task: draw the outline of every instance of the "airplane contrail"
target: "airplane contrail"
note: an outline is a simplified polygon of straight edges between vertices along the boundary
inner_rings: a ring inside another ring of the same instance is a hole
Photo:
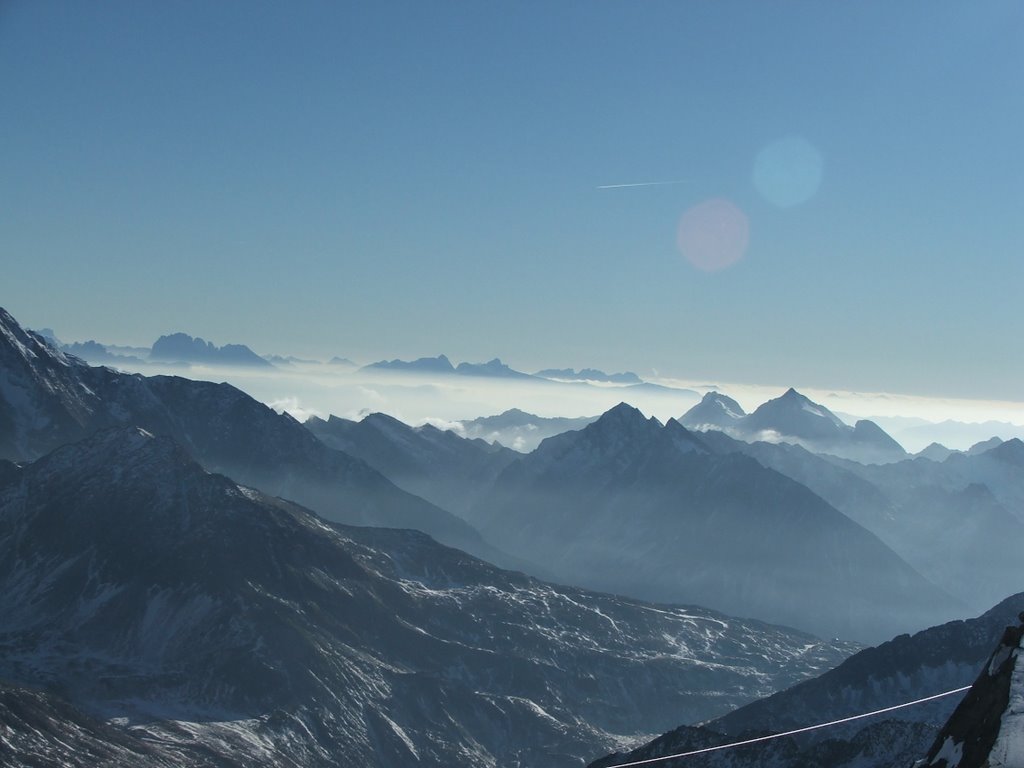
[[[673,180],[671,181],[659,181],[632,183],[600,185],[595,188],[597,189],[609,189],[651,186],[672,185],[688,183],[688,180]]]

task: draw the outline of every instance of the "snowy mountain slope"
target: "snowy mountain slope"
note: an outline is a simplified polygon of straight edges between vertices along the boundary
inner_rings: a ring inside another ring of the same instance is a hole
[[[441,430],[429,424],[414,428],[384,414],[374,413],[357,422],[332,416],[325,420],[315,417],[308,419],[303,425],[327,445],[364,460],[400,487],[460,515],[481,496],[502,469],[519,457],[518,453],[507,448],[490,444],[481,439],[465,439],[450,431]]]
[[[863,728],[848,739],[833,739],[810,743],[801,742],[797,737],[788,737],[681,758],[659,759],[666,756],[731,744],[735,739],[704,728],[683,726],[634,751],[609,755],[591,763],[590,768],[607,768],[640,760],[658,760],[650,765],[659,768],[909,768],[920,754],[920,744],[933,736],[937,729],[923,724],[882,720]],[[769,734],[751,733],[744,736],[752,738]]]
[[[673,421],[663,426],[623,403],[582,430],[546,439],[538,449],[505,469],[469,518],[485,535],[511,552],[551,564],[561,580],[648,599],[704,603],[728,612],[806,628],[818,633],[867,640],[885,638],[900,630],[920,628],[957,614],[960,607],[918,574],[875,537],[801,485],[739,453],[716,455],[701,438]]]
[[[543,583],[495,568],[415,532],[330,525],[301,508],[205,472],[173,440],[126,427],[102,432],[2,475],[0,494],[0,679],[55,691],[91,716],[113,721],[157,751],[177,750],[182,764],[405,766],[518,765],[568,766],[675,721],[705,718],[831,667],[854,649],[788,630],[693,608],[647,604]],[[66,728],[36,733],[51,748],[77,721],[68,713]]]
[[[708,725],[720,732],[733,735],[749,730],[788,730],[822,719],[838,718],[856,711],[867,711],[970,684],[1008,623],[1013,623],[1017,614],[1024,609],[1024,592],[1005,599],[977,618],[951,622],[924,630],[913,635],[903,635],[854,655],[837,668],[811,680],[717,719]],[[899,713],[900,719],[924,721],[936,725],[941,724],[955,706],[956,698]]]
[[[828,409],[790,388],[780,397],[767,401],[747,415],[734,400],[716,392],[708,393],[701,402],[681,417],[680,421],[686,426],[701,430],[716,429],[725,431],[731,436],[748,441],[786,442],[801,445],[812,452],[831,454],[863,463],[885,463],[904,459],[907,455],[903,448],[873,421],[860,420],[851,428]]]
[[[98,401],[96,394],[82,381],[70,373],[80,364],[77,360],[49,346],[42,337],[21,328],[10,314],[0,307],[0,458],[15,459],[38,456],[56,444],[81,437]]]
[[[936,768],[1015,768],[1024,765],[1024,651],[1024,626],[1011,626],[1006,629],[998,645],[972,687],[939,733],[926,758],[924,765]]]
[[[125,730],[88,716],[66,702],[50,693],[0,682],[0,764],[7,766],[31,766],[35,768],[90,768],[101,765],[107,768],[134,768],[138,766],[165,768],[195,763],[202,755],[201,749],[187,763],[182,756],[151,742],[145,742]]]
[[[705,394],[700,402],[689,410],[678,420],[681,424],[689,429],[699,430],[716,429],[728,429],[736,427],[747,414],[735,400],[723,394],[713,391]]]
[[[502,563],[503,555],[481,539],[478,533],[456,516],[398,488],[363,461],[325,446],[289,415],[277,413],[232,386],[169,376],[146,377],[88,365],[51,348],[40,338],[24,332],[9,314],[1,313],[0,322],[0,446],[9,446],[6,458],[30,460],[51,449],[109,426],[132,425],[177,439],[206,469],[225,473],[261,490],[298,501],[331,519],[354,524],[391,526],[422,529],[441,541]]]
[[[925,630],[913,636],[901,636],[879,646],[863,650],[822,675],[698,727],[682,726],[630,752],[595,761],[594,768],[692,750],[793,729],[885,707],[967,685],[990,666],[991,649],[1024,606],[1024,592],[1005,600],[976,619],[954,622]],[[935,742],[942,725],[964,695],[948,697],[862,721],[802,735],[680,760],[654,763],[669,768],[883,768],[908,768]]]

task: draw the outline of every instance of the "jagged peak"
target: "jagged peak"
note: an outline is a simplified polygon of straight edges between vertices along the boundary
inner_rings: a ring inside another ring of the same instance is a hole
[[[971,456],[983,454],[1001,445],[1004,441],[997,436],[993,436],[985,440],[977,442],[972,445],[967,449],[966,453]]]
[[[69,365],[73,360],[77,360],[51,345],[42,335],[25,328],[7,311],[0,306],[0,345],[6,346],[16,354],[31,365],[36,361],[49,359],[61,365]]]
[[[999,444],[985,452],[986,455],[1011,463],[1019,465],[1024,465],[1024,442],[1017,438],[1012,438]]]
[[[400,420],[388,414],[381,412],[374,412],[365,416],[360,422],[370,426],[398,427],[409,430],[413,429]]]
[[[508,409],[499,414],[501,416],[521,416],[534,417],[535,415],[527,412],[515,407]]]
[[[621,402],[601,415],[596,421],[584,428],[583,434],[611,437],[627,436],[634,439],[653,436],[663,425],[654,417],[647,417],[637,408],[625,402]]]
[[[760,415],[780,409],[786,411],[802,411],[814,416],[822,418],[832,422],[837,426],[850,429],[845,423],[824,406],[815,402],[790,386],[781,396],[767,401],[757,408],[753,413]]]
[[[896,453],[905,454],[906,452],[902,445],[897,441],[875,422],[867,419],[862,419],[855,422],[853,430],[854,439],[864,443],[870,443],[879,447],[883,447]]]
[[[613,420],[646,421],[647,419],[639,409],[623,401],[609,409],[600,416],[597,423],[606,420]]]
[[[697,451],[701,453],[708,453],[708,449],[699,436],[687,428],[674,418],[670,418],[666,423],[664,427],[664,432],[677,446],[685,451]]]
[[[727,411],[739,416],[745,415],[745,411],[736,400],[722,393],[713,390],[705,394],[702,398],[701,403],[713,404],[722,407]]]

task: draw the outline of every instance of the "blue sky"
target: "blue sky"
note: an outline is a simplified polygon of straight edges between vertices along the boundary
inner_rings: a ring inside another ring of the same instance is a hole
[[[0,247],[4,263],[0,303],[30,326],[50,326],[66,339],[145,344],[174,329],[267,352],[374,359],[446,353],[455,360],[501,357],[518,369],[581,366],[757,383],[1021,400],[1024,377],[1021,245],[1024,241],[1024,6],[1017,2],[675,2],[69,3],[7,0],[0,7]],[[725,199],[746,223],[748,236],[743,258],[716,272],[696,269],[679,249],[677,229],[686,211]],[[665,180],[680,184],[607,190],[600,185]]]

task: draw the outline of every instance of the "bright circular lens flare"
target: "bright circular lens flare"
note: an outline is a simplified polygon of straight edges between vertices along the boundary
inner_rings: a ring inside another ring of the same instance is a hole
[[[749,224],[746,215],[731,201],[719,197],[699,203],[687,210],[680,219],[677,234],[677,245],[682,255],[695,267],[704,271],[719,271],[732,265],[744,256],[749,242]]]
[[[765,199],[777,206],[784,208],[792,207],[805,202],[817,192],[823,176],[823,161],[821,153],[808,141],[798,136],[788,136],[763,147],[756,157],[752,175],[753,185]]]

